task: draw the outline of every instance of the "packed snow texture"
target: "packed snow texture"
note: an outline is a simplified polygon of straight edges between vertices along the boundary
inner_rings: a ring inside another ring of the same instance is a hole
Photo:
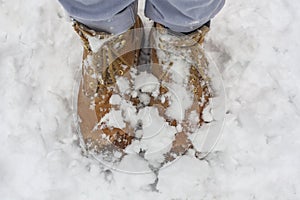
[[[262,199],[267,200],[284,199],[295,200],[300,198],[300,125],[300,84],[299,80],[300,72],[300,43],[299,36],[300,4],[299,0],[249,1],[238,1],[228,0],[224,8],[212,22],[212,27],[205,44],[208,54],[216,63],[222,75],[226,92],[226,120],[223,131],[223,136],[212,153],[203,160],[197,160],[188,155],[184,156],[171,165],[155,173],[141,174],[128,174],[110,170],[93,159],[83,156],[77,142],[73,121],[73,87],[80,65],[82,47],[79,40],[72,28],[63,10],[56,1],[16,0],[12,1],[2,0],[0,4],[0,92],[1,96],[0,113],[0,200],[41,199],[53,200],[60,199],[69,200],[100,199],[219,199],[237,200],[244,199]],[[125,164],[131,163],[134,168],[140,161],[126,157]]]

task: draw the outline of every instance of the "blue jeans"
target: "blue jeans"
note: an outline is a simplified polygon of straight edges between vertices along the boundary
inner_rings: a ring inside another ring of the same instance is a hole
[[[129,29],[135,22],[135,18],[137,14],[137,6],[138,0],[59,0],[59,1],[72,18],[98,31],[103,31],[116,34],[121,33]],[[145,16],[177,32],[190,32],[200,27],[216,15],[221,9],[224,6],[225,0],[146,0]]]

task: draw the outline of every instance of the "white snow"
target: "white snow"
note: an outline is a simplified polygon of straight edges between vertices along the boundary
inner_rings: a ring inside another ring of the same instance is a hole
[[[147,94],[142,93],[141,95],[140,93],[138,97],[141,102],[145,105],[149,105],[150,101],[151,101],[151,97]]]
[[[170,102],[170,106],[167,108],[166,113],[168,116],[179,121],[181,121],[184,119],[186,111],[190,108],[193,102],[192,97],[191,91],[188,91],[186,87],[182,86],[181,84],[173,83],[170,83],[166,84],[166,86],[169,90],[169,92],[165,95],[168,96]]]
[[[124,121],[123,122],[122,110],[111,109],[109,113],[108,113],[100,120],[99,125],[102,125],[104,127],[116,128],[120,128],[121,129],[126,127],[126,125]]]
[[[120,93],[123,94],[125,94],[129,92],[128,90],[130,87],[130,83],[128,79],[126,78],[128,77],[118,77],[117,81],[117,85]]]
[[[132,174],[116,171],[112,171],[92,158],[83,156],[77,142],[76,131],[73,124],[73,88],[80,67],[82,46],[79,39],[72,29],[71,23],[67,21],[63,10],[56,1],[41,1],[1,0],[0,5],[0,92],[1,96],[0,111],[0,200],[39,199],[89,200],[98,199],[189,199],[194,200],[205,199],[209,200],[220,199],[236,200],[245,199],[262,199],[266,200],[283,199],[295,200],[300,198],[300,125],[300,73],[299,62],[300,43],[299,36],[300,4],[299,0],[249,1],[238,1],[228,0],[224,8],[212,22],[212,26],[205,45],[209,57],[213,59],[221,72],[226,92],[226,119],[221,140],[211,154],[202,161],[193,158],[192,152],[159,171],[156,188],[158,192],[154,190],[156,177],[154,173]],[[120,162],[125,168],[149,171],[147,164],[138,157],[127,157]],[[210,128],[215,128],[213,123]]]
[[[141,92],[148,93],[157,93],[157,92],[159,89],[159,83],[156,77],[153,75],[146,72],[141,72],[140,74],[136,76],[134,86],[136,91],[137,90],[141,90]]]
[[[186,84],[188,80],[189,70],[189,68],[187,67],[182,67],[186,65],[186,63],[184,63],[184,61],[177,56],[176,55],[172,55],[171,58],[173,64],[171,68],[172,72],[171,74],[172,76],[172,80],[173,80],[177,83],[182,84]]]
[[[212,113],[213,107],[212,109],[211,104],[207,105],[204,109],[202,114],[204,115],[202,117],[205,122],[211,122],[213,121],[213,117]]]
[[[107,40],[106,38],[104,39],[99,40],[97,37],[94,37],[87,35],[87,38],[89,42],[91,49],[93,52],[97,52],[100,48]]]
[[[109,100],[109,103],[113,105],[119,105],[122,101],[122,97],[121,99],[120,95],[116,94],[113,94]]]

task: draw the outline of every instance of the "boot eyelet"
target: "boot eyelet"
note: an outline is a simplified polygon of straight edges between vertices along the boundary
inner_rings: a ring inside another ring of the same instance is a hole
[[[95,86],[94,82],[89,82],[89,86],[91,89],[95,88]]]
[[[193,83],[197,80],[195,78],[191,78],[190,82]]]
[[[126,42],[126,40],[122,40],[120,44],[120,48],[123,48],[125,46]]]
[[[119,70],[118,72],[120,76],[123,76],[124,74],[123,70]]]
[[[94,72],[94,70],[90,68],[87,70],[87,74],[91,76]]]

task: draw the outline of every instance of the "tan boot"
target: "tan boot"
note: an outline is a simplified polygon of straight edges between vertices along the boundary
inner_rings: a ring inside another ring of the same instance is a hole
[[[166,161],[172,161],[178,156],[184,154],[188,149],[193,148],[192,142],[189,138],[190,134],[194,133],[205,121],[203,118],[203,111],[209,102],[210,97],[212,96],[207,70],[208,63],[202,48],[205,34],[209,31],[208,27],[204,26],[190,34],[186,35],[173,33],[160,24],[156,23],[150,35],[151,52],[152,72],[160,81],[161,86],[160,94],[158,99],[152,99],[151,105],[159,107],[160,113],[172,127],[181,127],[176,134],[171,150],[166,156]],[[179,102],[177,108],[181,110],[182,117],[178,117],[178,113],[172,112],[175,108],[171,108],[176,98]],[[159,101],[163,97],[163,102]]]
[[[126,32],[119,35],[114,35],[106,33],[94,31],[83,25],[77,22],[74,23],[74,28],[82,40],[84,46],[82,66],[82,77],[78,97],[78,110],[80,129],[81,134],[87,149],[98,153],[108,150],[121,150],[131,143],[133,137],[130,132],[131,128],[126,124],[126,128],[121,128],[117,126],[109,126],[101,119],[114,107],[110,102],[111,96],[118,91],[116,84],[116,77],[128,76],[130,70],[137,65],[143,34],[141,30],[143,24],[138,16],[135,25]]]

